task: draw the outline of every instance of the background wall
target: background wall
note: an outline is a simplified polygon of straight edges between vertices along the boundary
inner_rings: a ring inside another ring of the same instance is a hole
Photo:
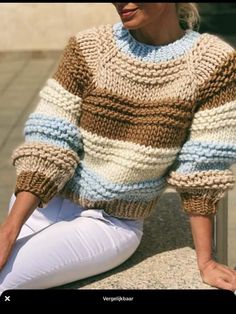
[[[115,9],[111,3],[0,3],[0,51],[16,50],[60,50],[64,47],[68,37],[75,34],[79,31],[100,24],[112,23],[119,21],[119,17]],[[236,34],[235,20],[236,20],[236,3],[198,3],[202,19],[202,24],[199,32],[210,32],[225,35],[229,35]]]
[[[111,3],[26,3],[0,3],[0,51],[17,50],[57,50],[63,48],[69,36],[74,34],[81,30],[100,24],[112,23],[119,21],[119,17],[115,9]]]
[[[236,17],[236,3],[229,3],[223,2],[225,3],[199,3],[198,5],[201,17],[201,24],[200,31],[203,32],[207,31],[208,32],[225,35],[236,34],[236,29],[235,25]]]

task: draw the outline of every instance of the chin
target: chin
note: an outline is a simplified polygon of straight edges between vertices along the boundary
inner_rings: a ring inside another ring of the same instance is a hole
[[[122,22],[125,28],[132,30],[133,29],[137,29],[143,26],[143,23],[141,23],[138,21],[133,20],[127,21],[122,20]]]
[[[135,13],[128,16],[127,16],[120,14],[120,18],[125,28],[130,29],[137,29],[143,27],[148,21],[147,17],[143,13],[139,8]]]

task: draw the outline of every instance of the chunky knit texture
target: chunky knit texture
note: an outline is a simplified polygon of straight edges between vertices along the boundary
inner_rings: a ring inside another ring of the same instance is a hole
[[[236,160],[236,96],[235,79],[236,75],[235,52],[233,48],[217,37],[209,34],[201,34],[188,30],[182,38],[173,43],[161,47],[142,44],[134,39],[128,30],[120,23],[113,25],[105,25],[80,32],[69,40],[55,74],[47,82],[40,93],[40,100],[34,112],[30,115],[25,127],[25,142],[13,152],[13,162],[17,170],[16,194],[20,191],[29,191],[40,197],[42,207],[57,193],[87,208],[104,209],[108,214],[131,219],[148,217],[155,206],[161,193],[168,183],[174,186],[179,191],[185,212],[203,215],[215,214],[218,202],[228,188],[232,188],[234,180],[230,167]]]

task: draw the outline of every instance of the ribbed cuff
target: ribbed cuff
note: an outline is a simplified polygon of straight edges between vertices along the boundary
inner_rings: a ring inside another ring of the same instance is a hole
[[[202,193],[180,192],[180,196],[182,200],[182,202],[183,210],[188,214],[193,214],[205,216],[211,215],[215,215],[217,212],[218,202],[220,198],[221,197],[215,197],[210,193],[204,192]]]
[[[20,192],[25,191],[31,192],[33,194],[40,198],[40,203],[37,207],[43,207],[45,203],[46,204],[56,195],[57,191],[57,187],[54,182],[53,182],[47,177],[43,174],[36,172],[25,171],[20,173],[17,177],[16,185],[15,190],[15,195]]]

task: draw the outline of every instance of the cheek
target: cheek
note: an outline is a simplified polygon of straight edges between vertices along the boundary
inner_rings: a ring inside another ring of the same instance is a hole
[[[143,6],[143,11],[145,12],[145,16],[149,18],[149,19],[153,19],[157,18],[162,14],[165,9],[167,5],[168,4],[162,3],[157,3],[153,4],[153,3],[151,4],[147,4]]]
[[[140,9],[138,13],[136,18],[141,22],[142,21],[144,23],[149,21],[153,19],[153,15],[154,15],[152,10],[145,9],[144,10],[141,6]]]

